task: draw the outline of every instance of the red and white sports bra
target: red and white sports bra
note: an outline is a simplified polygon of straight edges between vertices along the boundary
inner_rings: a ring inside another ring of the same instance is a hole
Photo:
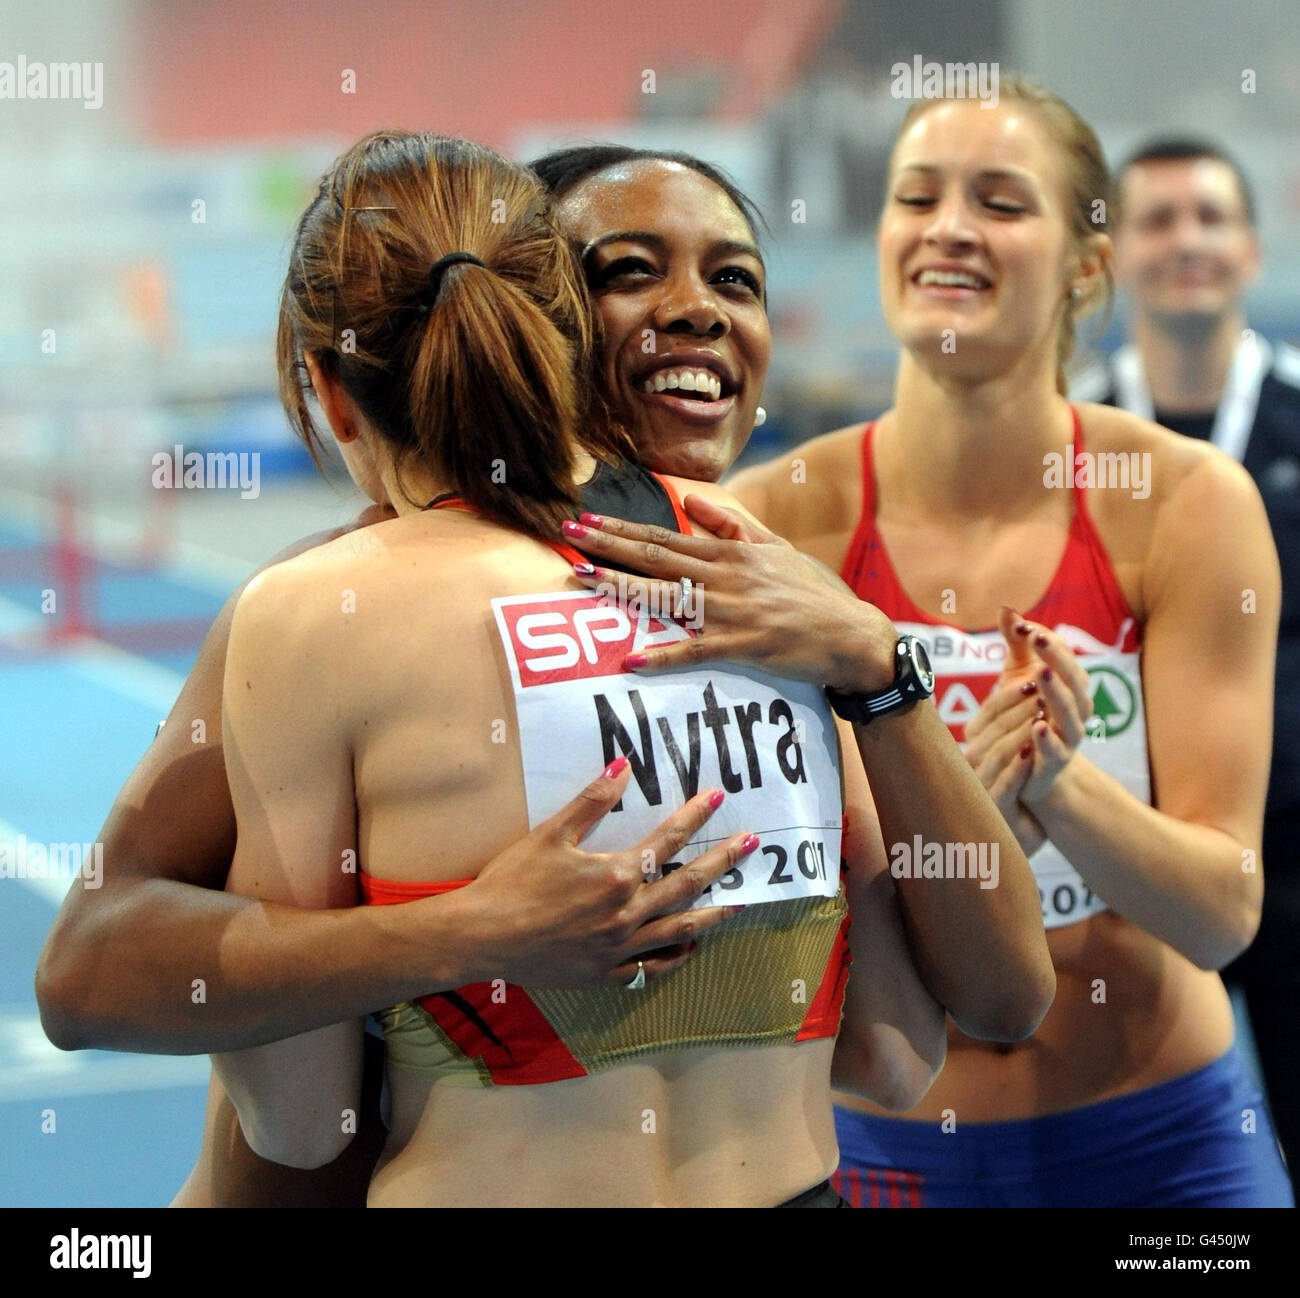
[[[1076,482],[1073,488],[1075,509],[1064,552],[1046,593],[1024,616],[1053,629],[1073,650],[1090,675],[1094,710],[1079,751],[1141,800],[1150,804],[1150,778],[1141,676],[1141,628],[1118,583],[1110,559],[1090,517],[1084,488]],[[876,498],[872,449],[873,423],[865,427],[862,440],[863,496],[862,513],[840,574],[861,598],[875,604],[893,620],[900,632],[917,635],[926,645],[936,674],[935,704],[957,742],[964,742],[965,725],[994,687],[1005,660],[1006,646],[999,629],[972,630],[948,624],[918,608],[899,581],[876,525]],[[1049,840],[1031,856],[1047,928],[1067,926],[1108,908]],[[1075,460],[1083,450],[1083,434],[1077,411],[1073,411]]]

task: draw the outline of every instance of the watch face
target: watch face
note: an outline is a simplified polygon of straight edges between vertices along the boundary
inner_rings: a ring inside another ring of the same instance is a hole
[[[923,643],[917,638],[911,638],[911,654],[919,678],[927,693],[933,693],[934,683],[934,675],[931,663]]]

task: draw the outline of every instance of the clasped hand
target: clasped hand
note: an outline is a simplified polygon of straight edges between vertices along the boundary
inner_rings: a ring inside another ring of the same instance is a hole
[[[1027,854],[1034,852],[1047,837],[1034,811],[1050,793],[1075,756],[1093,709],[1088,675],[1061,636],[1003,606],[999,625],[1008,647],[1006,664],[995,686],[965,730],[966,756]]]

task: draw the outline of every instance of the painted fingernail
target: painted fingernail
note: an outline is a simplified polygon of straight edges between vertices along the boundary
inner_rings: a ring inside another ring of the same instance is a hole
[[[1048,639],[1046,635],[1039,633],[1034,640],[1034,645],[1039,648],[1045,648],[1048,644]]]
[[[562,530],[566,535],[576,538],[585,538],[588,534],[588,529],[575,522],[569,520],[565,520],[562,525]]]
[[[757,835],[751,833],[745,837],[742,841],[740,849],[741,855],[749,855],[759,847],[759,839]]]
[[[734,917],[741,914],[746,908],[742,906],[731,906],[726,908],[728,917]]]
[[[1022,695],[1029,696],[1034,694],[1038,688],[1037,682],[1030,680],[1021,686],[1020,691]]]
[[[709,808],[715,810],[721,805],[725,798],[725,792],[721,790],[715,790],[709,796],[707,801]]]
[[[1051,669],[1045,666],[1040,673],[1040,679],[1045,684],[1050,682],[1053,678],[1053,674]]]
[[[1036,722],[1034,728],[1034,732],[1038,738],[1045,738],[1048,732],[1048,727],[1045,721],[1041,722]]]
[[[624,668],[628,670],[634,670],[646,666],[648,662],[648,656],[642,653],[634,653],[625,657],[623,664]]]
[[[1019,749],[1019,754],[1022,759],[1027,759],[1032,755],[1033,747],[1031,743],[1026,743]]]
[[[593,576],[596,572],[596,568],[592,564],[585,562],[573,564],[573,569],[576,574],[580,576]]]
[[[620,756],[610,763],[604,771],[603,776],[610,779],[615,778],[621,773],[628,763],[628,758],[625,756]]]
[[[1021,622],[1015,626],[1016,632],[1021,635],[1028,635],[1032,628],[1027,623]]]
[[[581,523],[597,528],[603,526],[604,520],[603,516],[591,513],[584,513],[579,515]]]

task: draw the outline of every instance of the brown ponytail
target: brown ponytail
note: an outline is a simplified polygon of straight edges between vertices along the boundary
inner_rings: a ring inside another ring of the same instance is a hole
[[[502,524],[549,536],[578,504],[573,478],[575,447],[611,461],[632,451],[583,377],[594,372],[592,316],[581,269],[569,244],[552,222],[548,199],[532,173],[481,145],[435,135],[377,131],[338,158],[299,224],[281,301],[277,348],[281,397],[291,423],[319,463],[320,437],[307,406],[304,355],[310,352],[327,373],[333,373],[396,455],[399,484],[403,465],[413,460],[450,482],[465,500]],[[484,264],[460,261],[445,267],[436,286],[430,284],[430,268],[451,252],[467,252]]]

